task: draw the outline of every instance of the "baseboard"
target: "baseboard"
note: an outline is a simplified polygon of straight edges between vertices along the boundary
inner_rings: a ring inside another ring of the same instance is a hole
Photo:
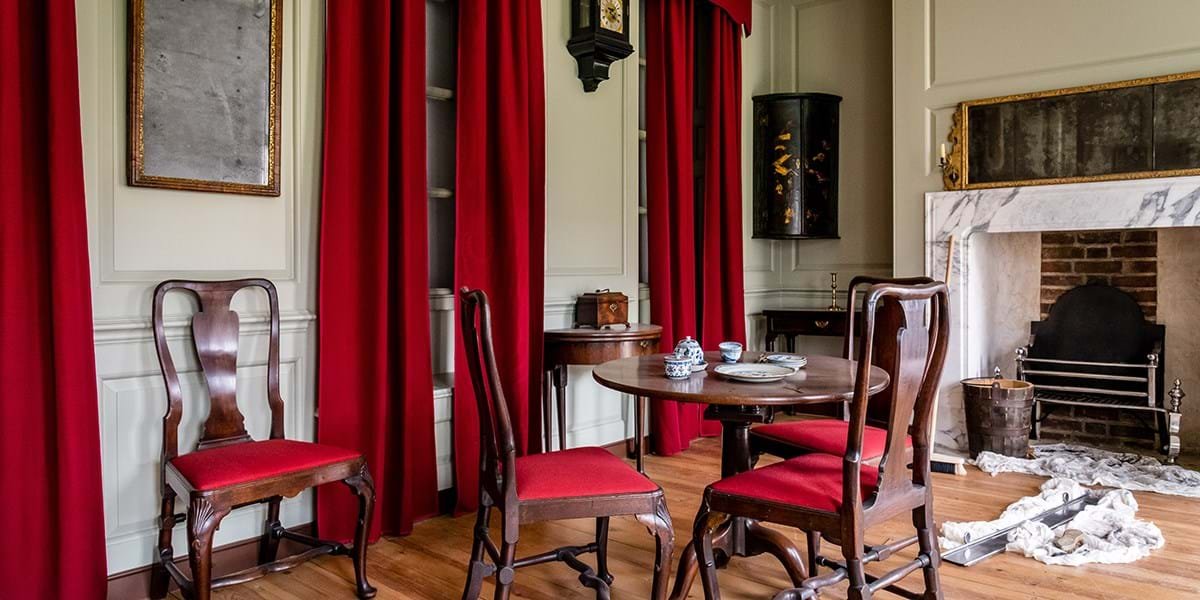
[[[213,550],[213,576],[218,577],[257,565],[259,537],[231,543]],[[109,576],[107,586],[107,597],[111,599],[128,600],[144,600],[149,598],[150,564]],[[287,539],[280,540],[279,557],[282,558],[303,552],[310,547]],[[306,535],[314,535],[314,528],[312,523],[289,528],[290,531]],[[188,573],[187,554],[175,558],[175,563]],[[173,581],[170,589],[178,590]]]

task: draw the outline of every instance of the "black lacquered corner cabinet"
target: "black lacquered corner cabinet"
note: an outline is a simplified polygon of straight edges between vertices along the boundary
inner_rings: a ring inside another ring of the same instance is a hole
[[[838,182],[839,116],[840,96],[821,93],[778,93],[753,97],[753,188],[754,238],[787,239],[838,238]]]

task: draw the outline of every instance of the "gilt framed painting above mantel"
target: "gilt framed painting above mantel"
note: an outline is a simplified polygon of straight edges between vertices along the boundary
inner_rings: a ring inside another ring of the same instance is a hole
[[[211,0],[203,2],[180,2],[176,0],[129,0],[128,184],[134,186],[271,196],[279,196],[282,27],[282,0]]]
[[[946,190],[972,189],[1200,175],[1200,71],[960,102],[954,116],[952,129],[942,149],[943,182]]]

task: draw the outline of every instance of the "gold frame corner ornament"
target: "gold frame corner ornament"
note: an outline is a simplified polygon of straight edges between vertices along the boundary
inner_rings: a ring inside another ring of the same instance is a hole
[[[281,99],[282,50],[283,40],[283,0],[270,0],[270,27],[268,82],[268,126],[267,145],[268,155],[267,180],[264,184],[228,182],[149,175],[145,174],[144,121],[144,68],[145,0],[130,0],[128,20],[128,63],[127,183],[131,186],[193,191],[198,191],[280,197]]]
[[[1179,73],[1026,93],[1014,94],[960,102],[953,114],[951,129],[946,138],[951,147],[946,160],[941,164],[944,190],[949,191],[1037,185],[1048,185],[1200,175],[1200,166],[1193,168],[1112,173],[1096,175],[974,183],[969,180],[969,114],[972,107],[1019,102],[1027,100],[1144,86],[1188,80],[1200,79],[1200,70]]]

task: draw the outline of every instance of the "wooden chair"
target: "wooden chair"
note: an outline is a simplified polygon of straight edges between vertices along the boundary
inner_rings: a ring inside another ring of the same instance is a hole
[[[485,577],[496,576],[495,599],[509,599],[516,569],[558,560],[580,572],[580,583],[595,590],[597,598],[609,599],[612,577],[607,568],[607,541],[610,516],[632,515],[655,535],[657,553],[654,568],[651,599],[665,599],[674,535],[662,488],[603,448],[588,447],[517,457],[510,419],[494,356],[487,298],[483,291],[464,288],[459,292],[462,334],[479,415],[481,434],[479,507],[463,600],[477,600]],[[596,518],[595,542],[582,546],[567,546],[518,560],[515,553],[520,525],[538,521],[581,518]],[[502,542],[499,550],[489,536],[490,517],[493,507],[501,513]],[[593,552],[598,556],[596,570],[580,560],[578,555]]]
[[[331,446],[284,439],[284,407],[280,392],[279,308],[276,288],[265,278],[227,281],[165,281],[158,285],[153,296],[153,326],[157,353],[166,385],[168,404],[163,424],[161,511],[157,552],[152,569],[150,597],[165,598],[172,577],[186,598],[208,600],[212,589],[256,579],[266,574],[291,568],[310,558],[325,554],[352,556],[358,598],[372,598],[376,592],[366,578],[366,538],[374,502],[374,484],[361,453]],[[244,417],[238,408],[236,390],[239,319],[229,306],[234,294],[246,287],[264,288],[270,302],[270,335],[267,372],[267,402],[272,416],[269,440],[252,440],[244,427]],[[163,301],[169,290],[188,289],[199,301],[200,311],[193,316],[191,326],[195,348],[211,402],[195,452],[178,454],[178,429],[182,413],[182,390],[164,330]],[[359,496],[359,512],[353,548],[288,531],[279,522],[280,501],[313,486],[341,480]],[[215,580],[211,578],[213,534],[223,518],[234,508],[266,503],[265,529],[259,543],[258,566]],[[171,541],[174,525],[187,520],[191,579],[175,565]],[[309,551],[276,561],[278,543],[284,538],[312,546]],[[186,499],[187,514],[175,514],[176,496]]]
[[[755,456],[765,453],[787,458],[818,452],[837,455],[844,450],[848,434],[849,414],[847,407],[843,406],[842,419],[819,419],[774,423],[753,428],[750,433],[751,452]],[[876,462],[885,453],[887,420],[895,389],[890,387],[870,399],[864,431],[863,457],[866,462]],[[878,312],[877,331],[871,360],[894,378],[897,374],[898,360],[896,339],[886,333],[894,330],[893,324],[903,313],[895,303],[884,301]],[[843,357],[854,359],[854,339],[856,312],[860,290],[863,286],[880,284],[903,285],[925,285],[935,282],[929,277],[889,278],[857,276],[851,280],[848,290],[847,326],[843,347]],[[909,438],[907,455],[911,457],[911,440]]]
[[[945,284],[937,283],[915,286],[875,285],[866,294],[855,395],[851,401],[849,435],[842,457],[816,452],[728,477],[707,486],[693,529],[706,599],[720,598],[712,540],[715,527],[726,518],[734,516],[795,527],[810,533],[831,532],[841,546],[844,563],[820,555],[819,548],[810,548],[810,574],[800,587],[779,593],[777,600],[815,598],[818,589],[849,579],[848,600],[864,600],[883,588],[906,598],[942,599],[938,570],[940,559],[933,519],[930,468],[933,405],[948,348],[948,302]],[[889,412],[885,450],[878,467],[864,464],[863,452],[868,403],[868,380],[876,332],[896,339],[897,367],[890,386],[894,392]],[[873,547],[864,547],[864,530],[909,511],[918,535],[901,541]],[[865,563],[886,560],[896,551],[916,542],[919,546],[918,557],[877,578],[864,572]],[[924,570],[925,593],[912,593],[894,584],[917,569]],[[898,322],[878,330],[880,306],[890,301],[900,309]],[[913,456],[911,469],[903,458],[910,419]],[[817,575],[819,565],[833,569],[829,574]],[[930,326],[924,326],[927,308]]]

